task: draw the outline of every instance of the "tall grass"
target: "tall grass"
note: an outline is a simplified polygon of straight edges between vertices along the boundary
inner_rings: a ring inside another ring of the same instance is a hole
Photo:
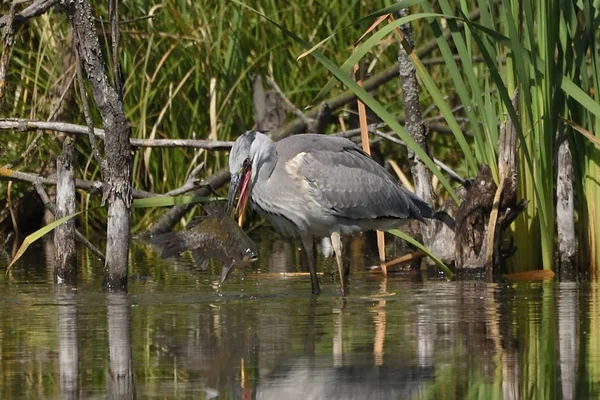
[[[442,0],[438,2],[414,1],[412,20],[417,46],[429,38],[437,37],[439,55],[445,64],[427,67],[412,54],[424,90],[421,97],[424,109],[431,109],[445,119],[456,139],[434,135],[433,154],[450,157],[458,170],[472,177],[480,163],[489,164],[496,179],[498,127],[510,115],[518,122],[519,194],[532,202],[514,225],[519,264],[513,268],[553,268],[555,256],[555,214],[554,205],[556,132],[564,127],[575,156],[576,219],[583,265],[597,269],[600,263],[600,239],[598,221],[600,210],[600,150],[587,138],[561,122],[560,117],[572,121],[598,138],[600,133],[600,71],[598,56],[598,6],[591,2],[547,0],[503,0],[495,4],[481,0],[472,6],[463,1]],[[253,124],[251,74],[271,74],[293,103],[302,108],[331,88],[337,91],[326,68],[313,56],[295,60],[305,50],[300,42],[284,35],[278,27],[238,4],[223,0],[188,2],[172,0],[149,2],[137,0],[121,4],[122,35],[121,53],[124,81],[125,108],[136,138],[205,138],[232,139]],[[273,1],[243,2],[311,45],[324,41],[316,50],[336,67],[339,78],[362,58],[367,58],[372,72],[395,61],[397,41],[393,34],[399,21],[382,24],[356,47],[355,43],[373,21],[360,19],[393,3],[381,0],[366,4],[358,0],[350,2],[330,2],[282,3]],[[66,19],[54,11],[20,29],[12,56],[6,105],[0,111],[1,116],[44,118],[48,112],[47,102],[55,82],[66,72],[61,69],[61,58],[69,33]],[[138,150],[134,162],[134,186],[162,193],[181,185],[192,167],[189,162],[206,161],[205,176],[225,166],[226,157],[202,150]],[[390,120],[400,115],[397,81],[367,95],[375,100],[369,106],[382,112],[400,134],[404,131]],[[85,139],[79,142],[79,178],[98,178],[99,170],[90,157]],[[49,136],[25,168],[42,168],[54,141]],[[25,147],[22,134],[9,136],[2,161],[18,155]],[[134,229],[144,229],[157,215],[155,211],[134,211]],[[476,5],[482,14],[477,23],[469,21],[465,30],[456,27]],[[518,119],[508,104],[516,88],[522,93]],[[101,42],[110,61],[108,28],[104,30]],[[107,15],[104,4],[95,4],[99,19]],[[210,99],[214,100],[217,118],[210,118]],[[93,211],[88,222],[101,221],[101,213]],[[446,29],[452,31],[449,41],[441,35]],[[83,196],[82,202],[96,203],[97,199]],[[397,149],[383,148],[394,155],[402,154]],[[76,111],[72,120],[82,122]],[[440,144],[454,146],[450,152]],[[135,19],[149,14],[151,19]]]
[[[418,2],[423,12],[378,27],[338,69],[325,55],[331,44],[321,42],[309,52],[327,68],[335,77],[353,91],[413,149],[422,157],[402,127],[395,124],[385,108],[386,99],[375,100],[343,75],[370,51],[374,53],[379,45],[401,24],[427,18],[453,84],[440,88],[415,54],[411,56],[424,89],[448,124],[463,153],[466,170],[472,174],[476,169],[476,163],[487,163],[492,169],[494,178],[497,182],[498,125],[509,117],[515,122],[519,141],[518,152],[519,195],[532,203],[512,227],[519,253],[513,269],[553,269],[555,262],[556,219],[555,202],[556,173],[555,166],[556,140],[562,117],[583,127],[588,136],[600,137],[600,103],[599,99],[600,75],[596,45],[598,34],[596,29],[599,11],[591,2],[561,2],[557,0],[503,0],[497,4],[479,1],[481,16],[478,24],[468,20],[466,2],[439,0],[437,11],[427,2]],[[600,263],[600,236],[597,232],[600,200],[600,151],[589,139],[568,127],[567,131],[577,162],[577,212],[582,264],[586,270],[589,261],[592,270],[597,270]],[[472,148],[467,142],[448,103],[447,96],[456,94],[474,138]],[[263,14],[266,18],[299,43],[309,47],[296,33]],[[511,97],[517,88],[520,94],[519,110],[514,110],[511,105]],[[442,36],[442,23],[451,31],[452,43]],[[476,66],[472,61],[474,56],[482,57],[485,64]],[[440,179],[453,198],[453,191],[444,180]],[[467,25],[465,30],[458,29],[459,20]],[[460,56],[461,68],[455,60],[454,55]],[[423,160],[429,165],[429,159],[426,155]]]
[[[481,20],[479,24],[468,23],[470,28],[461,33],[454,30],[453,41],[464,67],[458,72],[445,43],[439,45],[462,102],[474,111],[469,116],[475,139],[477,159],[494,165],[499,122],[513,115],[509,99],[515,89],[519,89],[521,99],[517,129],[519,133],[519,195],[531,201],[529,207],[516,221],[513,231],[518,249],[516,269],[540,268],[552,269],[555,262],[555,192],[556,178],[555,167],[556,139],[561,117],[574,121],[599,136],[600,102],[597,89],[600,81],[596,47],[598,10],[589,1],[579,6],[577,2],[552,0],[503,0],[496,6],[480,0]],[[597,235],[600,172],[598,168],[600,152],[587,138],[568,128],[567,132],[577,165],[576,196],[579,202],[577,209],[582,259],[582,266],[590,265],[593,270],[598,268],[600,243]],[[452,31],[455,21],[452,17],[462,18],[465,14],[464,3],[451,5],[447,0],[440,0],[440,8],[448,17],[448,24]],[[474,68],[470,61],[476,53],[485,59],[485,68]],[[439,37],[439,29],[435,21],[433,25],[434,34]],[[423,5],[423,11],[430,11],[430,7]]]
[[[551,270],[555,261],[555,192],[556,178],[555,167],[556,139],[561,117],[574,121],[599,136],[600,102],[597,89],[600,81],[596,47],[598,9],[593,8],[592,2],[584,2],[582,7],[576,2],[517,0],[504,0],[495,8],[488,2],[478,2],[483,14],[479,25],[473,24],[463,33],[453,33],[454,43],[464,63],[461,75],[467,76],[468,86],[458,78],[454,79],[458,92],[470,91],[472,98],[465,104],[472,105],[478,111],[469,117],[474,133],[477,153],[483,153],[482,148],[493,148],[496,142],[498,122],[511,112],[509,97],[518,87],[521,98],[519,110],[519,192],[521,197],[532,200],[527,210],[514,224],[514,233],[519,251],[516,269],[541,267]],[[600,178],[599,161],[600,151],[586,138],[568,127],[567,132],[575,156],[577,172],[578,224],[583,265],[596,270],[599,264],[598,217]],[[469,66],[470,54],[460,41],[476,44],[472,48],[485,59],[486,70],[474,70]],[[441,0],[440,5],[444,13],[461,17],[465,11],[456,5],[453,9],[446,0]],[[492,163],[494,150],[490,149],[486,157],[477,157]],[[446,62],[450,69],[453,63],[445,53]],[[477,125],[490,134],[478,132]]]

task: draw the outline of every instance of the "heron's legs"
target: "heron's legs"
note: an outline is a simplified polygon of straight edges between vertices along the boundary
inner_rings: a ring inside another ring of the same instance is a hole
[[[333,249],[334,249],[336,261],[337,262],[340,279],[341,290],[343,295],[347,294],[347,288],[345,276],[345,272],[343,263],[342,252],[343,247],[342,245],[341,236],[339,232],[333,232],[331,235],[331,240]]]
[[[320,290],[316,268],[316,263],[314,249],[314,241],[312,236],[301,235],[301,239],[305,252],[307,259],[308,264],[311,278],[312,290],[312,294],[316,295],[320,294]]]

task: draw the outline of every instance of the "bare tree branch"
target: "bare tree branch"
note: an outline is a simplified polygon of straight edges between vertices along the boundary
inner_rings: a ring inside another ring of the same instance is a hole
[[[164,194],[160,194],[141,190],[133,189],[133,198],[147,198],[161,196],[165,196],[174,197],[198,189],[207,190],[206,195],[212,191],[212,187],[211,182],[207,182],[203,180],[199,180],[194,177],[203,166],[205,164],[201,163],[192,171],[185,184]],[[0,181],[17,181],[26,182],[37,185],[55,186],[57,182],[55,174],[47,177],[38,174],[18,171],[6,168],[0,167]],[[92,194],[101,194],[103,189],[104,184],[100,181],[90,181],[77,179],[75,184],[76,188],[80,189]]]
[[[0,119],[0,130],[13,130],[17,132],[24,132],[36,130],[44,130],[71,134],[84,135],[88,135],[88,127],[75,124],[60,122],[37,121],[33,120],[7,118],[9,119]],[[194,140],[182,139],[130,139],[130,145],[136,147],[146,147],[169,148],[181,147],[207,149],[208,150],[229,150],[234,143],[231,141]],[[104,140],[105,134],[103,129],[94,128],[94,135],[99,138]]]
[[[39,184],[52,186],[56,185],[56,176],[45,177],[38,174],[18,171],[4,168],[0,168],[0,181],[4,180],[7,181],[18,181],[27,182],[33,184]],[[81,189],[93,194],[101,194],[103,190],[104,184],[99,181],[90,181],[78,179],[76,181],[76,188]],[[159,196],[161,195],[141,190],[137,190],[133,189],[133,197],[138,198],[145,198]]]
[[[59,0],[37,0],[32,4],[19,13],[15,13],[13,24],[21,24],[29,19],[43,14],[54,5],[59,3]],[[3,15],[5,16],[0,17],[0,29],[8,24],[10,19],[8,15]]]

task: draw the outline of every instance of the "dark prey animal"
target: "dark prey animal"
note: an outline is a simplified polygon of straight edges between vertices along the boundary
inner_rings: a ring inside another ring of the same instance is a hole
[[[346,138],[314,134],[295,135],[274,143],[268,136],[256,131],[247,131],[235,141],[230,154],[229,163],[231,182],[228,199],[227,214],[231,211],[236,194],[240,191],[237,212],[243,214],[248,199],[256,210],[267,218],[278,232],[287,237],[300,237],[305,250],[309,266],[313,293],[317,295],[320,291],[316,270],[313,245],[315,237],[330,237],[335,254],[343,292],[346,292],[342,259],[342,249],[341,236],[368,230],[386,230],[400,225],[406,220],[411,218],[421,220],[434,217],[430,206],[419,197],[403,187],[382,167],[352,142]]]
[[[189,249],[195,261],[200,267],[202,271],[206,270],[210,258],[215,258],[223,263],[220,279],[221,285],[228,278],[234,266],[244,266],[258,259],[258,251],[256,245],[236,223],[224,213],[220,207],[214,203],[202,206],[208,215],[192,220],[185,230],[161,234],[150,238],[150,242],[162,247],[161,258],[167,258],[175,256]]]

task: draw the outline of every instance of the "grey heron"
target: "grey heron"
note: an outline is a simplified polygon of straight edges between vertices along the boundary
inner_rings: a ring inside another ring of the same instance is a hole
[[[346,292],[342,255],[341,236],[363,231],[380,229],[385,230],[398,226],[406,219],[413,218],[424,222],[424,218],[432,218],[432,208],[420,198],[402,186],[380,165],[351,141],[345,138],[315,134],[301,134],[292,136],[275,143],[265,134],[251,130],[238,137],[230,151],[229,164],[231,178],[228,196],[227,211],[229,216],[238,190],[240,194],[236,209],[242,215],[249,199],[254,209],[264,216],[283,237],[300,237],[308,261],[313,294],[320,294],[314,255],[314,238],[330,236],[340,276],[342,293]]]

